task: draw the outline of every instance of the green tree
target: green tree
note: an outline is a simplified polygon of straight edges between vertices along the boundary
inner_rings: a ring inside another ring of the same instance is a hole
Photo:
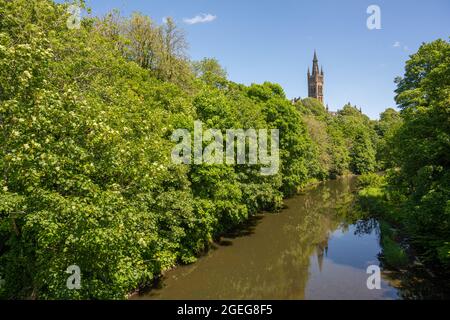
[[[357,108],[347,104],[339,112],[336,120],[344,135],[349,153],[350,158],[349,167],[352,172],[356,174],[362,174],[372,172],[376,169],[376,154],[375,150],[376,138],[376,133],[369,118],[361,113]]]
[[[305,114],[311,114],[315,116],[318,116],[323,118],[327,116],[327,112],[323,104],[318,100],[314,98],[306,98],[298,102],[298,106],[301,112]]]
[[[416,54],[412,55],[406,64],[404,77],[397,79],[396,101],[402,110],[401,115],[404,124],[398,129],[390,140],[393,147],[393,153],[394,163],[400,170],[391,178],[390,183],[398,188],[400,192],[408,198],[404,210],[406,218],[405,223],[417,242],[427,254],[430,259],[439,259],[444,263],[450,263],[450,216],[449,212],[450,184],[449,162],[450,156],[450,90],[450,43],[443,40],[437,40],[430,43],[422,45]]]
[[[393,160],[393,150],[395,149],[395,145],[392,144],[392,139],[396,132],[402,125],[402,119],[399,112],[391,108],[387,108],[380,116],[380,120],[376,123],[375,128],[379,137],[377,144],[377,160],[381,169],[391,168],[396,165]]]
[[[225,86],[227,82],[227,73],[220,64],[217,59],[211,58],[206,58],[192,63],[195,75],[203,81],[209,85],[221,88]]]

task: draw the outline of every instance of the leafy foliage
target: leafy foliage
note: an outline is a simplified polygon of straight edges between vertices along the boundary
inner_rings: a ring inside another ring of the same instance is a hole
[[[329,176],[332,177],[349,173],[362,174],[374,171],[377,167],[376,154],[376,146],[378,138],[374,125],[367,116],[363,115],[357,108],[350,105],[346,105],[338,112],[337,116],[333,116],[327,112],[323,105],[317,99],[310,98],[296,102],[297,109],[302,113],[310,135],[314,142],[314,146],[318,159],[317,176],[324,178]]]
[[[312,180],[325,178],[330,174],[343,174],[351,168],[355,173],[373,170],[371,135],[363,132],[371,126],[361,115],[343,114],[334,119],[318,109],[308,119],[288,100],[279,85],[270,83],[246,86],[227,81],[225,72],[215,60],[207,59],[193,65],[186,59],[186,38],[170,18],[160,27],[149,18],[137,13],[127,19],[114,12],[101,19],[88,17],[82,20],[81,29],[67,29],[67,4],[57,4],[49,0],[0,0],[0,276],[6,281],[0,290],[0,296],[8,298],[71,299],[121,299],[140,286],[149,284],[164,271],[179,263],[191,263],[221,233],[242,223],[251,215],[263,210],[279,210],[283,197],[293,194]],[[170,159],[173,143],[170,138],[173,131],[179,128],[192,129],[196,119],[203,121],[205,128],[280,129],[281,169],[275,176],[260,176],[258,166],[238,165],[174,165]],[[79,291],[66,288],[67,267],[75,264],[81,268],[82,287]]]
[[[450,239],[450,161],[450,43],[443,40],[438,40],[428,44],[423,44],[419,50],[406,64],[405,76],[397,81],[398,85],[396,100],[402,109],[403,124],[392,138],[394,146],[393,161],[400,169],[390,182],[402,193],[408,197],[405,206],[409,213],[406,221],[408,227],[415,236],[418,243],[432,259],[439,258],[441,262],[450,263],[450,251],[448,251],[448,243]]]
[[[442,39],[422,45],[416,54],[412,55],[406,64],[404,77],[397,79],[396,100],[401,109],[400,115],[390,108],[383,113],[377,129],[380,134],[379,158],[383,166],[392,167],[387,176],[388,186],[383,189],[384,214],[402,226],[410,236],[424,258],[431,263],[439,262],[440,266],[448,266],[450,262],[450,252],[449,248],[450,234],[450,175],[449,171],[450,143],[450,43]]]

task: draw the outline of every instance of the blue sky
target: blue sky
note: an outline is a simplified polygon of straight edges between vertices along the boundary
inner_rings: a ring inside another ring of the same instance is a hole
[[[247,84],[269,81],[281,84],[289,98],[307,96],[306,72],[312,61],[315,48],[325,73],[325,103],[329,104],[331,110],[335,110],[350,102],[362,108],[364,113],[375,119],[385,108],[394,106],[394,78],[403,74],[404,63],[410,54],[414,53],[423,42],[428,42],[439,38],[448,39],[450,35],[450,0],[431,0],[427,1],[407,0],[384,1],[378,0],[313,0],[149,0],[145,1],[131,0],[88,0],[87,5],[92,8],[94,15],[102,15],[115,7],[125,15],[138,11],[150,16],[160,24],[165,16],[171,16],[186,32],[190,46],[189,53],[190,58],[196,60],[206,57],[216,57],[227,71],[231,81]],[[366,25],[368,5],[377,4],[381,10],[381,30],[369,30]]]

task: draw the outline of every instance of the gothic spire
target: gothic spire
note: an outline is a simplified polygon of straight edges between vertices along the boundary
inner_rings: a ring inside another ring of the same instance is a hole
[[[317,54],[316,50],[314,50],[313,64],[312,71],[308,66],[308,72],[307,76],[308,80],[308,97],[316,98],[323,103],[323,95],[324,79],[323,68],[319,69]]]
[[[316,50],[314,50],[313,67],[312,74],[314,75],[319,74],[318,60],[316,52]]]

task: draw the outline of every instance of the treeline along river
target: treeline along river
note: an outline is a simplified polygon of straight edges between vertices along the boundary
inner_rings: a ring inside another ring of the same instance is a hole
[[[414,282],[401,280],[397,273],[382,269],[381,278],[381,289],[369,290],[367,286],[368,273],[367,268],[372,265],[383,267],[379,259],[382,249],[380,245],[380,234],[378,222],[373,219],[364,220],[352,219],[354,203],[355,177],[348,177],[326,182],[286,201],[285,209],[277,214],[264,214],[256,216],[236,232],[228,234],[221,239],[208,254],[192,265],[179,267],[165,274],[157,286],[148,292],[136,298],[145,299],[396,299],[425,297],[432,284],[422,280]],[[411,279],[416,278],[418,274],[409,274],[405,277]],[[402,287],[406,282],[415,287]]]

